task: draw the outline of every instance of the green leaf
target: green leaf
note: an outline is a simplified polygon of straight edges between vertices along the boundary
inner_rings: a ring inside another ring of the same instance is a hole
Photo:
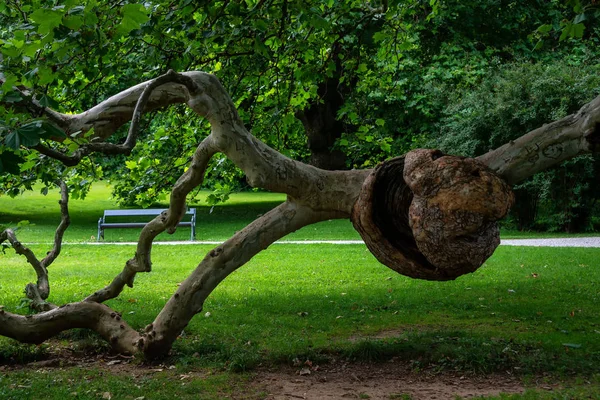
[[[132,160],[126,160],[125,163],[126,168],[127,168],[132,171],[136,169],[137,167],[137,162]]]
[[[122,35],[127,34],[133,30],[139,29],[141,25],[149,20],[148,13],[146,9],[143,5],[137,4],[125,4],[121,10],[123,15],[123,19],[120,24],[117,28],[117,32]]]
[[[567,24],[562,30],[560,37],[559,36],[559,41],[563,41],[564,40],[568,37],[570,32],[571,24]]]
[[[582,38],[585,27],[582,23],[576,24],[571,23],[567,23],[564,27],[560,36],[559,41],[562,41],[569,37],[578,38]]]
[[[552,25],[548,24],[543,24],[545,25],[542,25],[537,28],[537,32],[543,34],[545,34],[551,31],[552,29]]]
[[[63,25],[74,31],[78,30],[84,23],[83,17],[75,15],[71,15],[69,16],[65,16],[62,21]]]
[[[15,130],[6,136],[5,141],[6,146],[15,150],[18,150],[22,146],[28,147],[37,145],[40,140],[40,136],[43,132],[41,125],[41,121],[37,121],[36,123],[27,124]]]
[[[88,10],[86,6],[84,17],[84,20],[87,25],[94,25],[98,23],[99,21],[97,16],[95,12],[91,9]]]
[[[582,14],[578,14],[575,18],[573,22],[574,24],[578,24],[586,20],[587,18],[585,14],[583,12]]]
[[[29,220],[22,220],[17,223],[17,228],[28,227],[26,226],[32,225]]]
[[[29,16],[31,19],[38,24],[38,33],[44,35],[49,33],[55,28],[61,25],[63,13],[57,10],[52,10],[39,8]]]
[[[38,68],[39,84],[44,85],[51,83],[54,81],[54,74],[51,68],[50,68],[46,66],[41,66]]]
[[[17,150],[22,146],[29,147],[39,144],[41,138],[62,138],[67,137],[65,133],[53,124],[46,121],[33,121],[22,126],[7,135],[5,139],[5,144],[10,148]]]
[[[50,97],[46,95],[42,95],[40,99],[39,100],[39,104],[44,107],[47,107],[54,108],[58,107],[58,102],[57,102],[53,99]]]
[[[384,32],[380,31],[374,33],[373,37],[373,41],[377,43],[382,41],[386,38],[386,34]]]
[[[268,30],[268,26],[266,22],[262,20],[258,19],[254,21],[253,20],[252,24],[255,28],[262,32],[264,32]]]
[[[13,91],[9,91],[3,98],[3,101],[9,103],[15,103],[20,101],[23,100],[22,96],[17,92]]]
[[[41,125],[41,129],[45,132],[39,136],[42,138],[63,138],[67,137],[67,136],[64,131],[59,128],[53,124],[47,121],[43,121]]]
[[[310,21],[314,28],[318,29],[325,30],[329,29],[329,22],[325,19],[319,15],[313,15]]]
[[[9,57],[14,58],[19,57],[20,53],[21,55],[21,50],[20,50],[15,47],[11,45],[2,45],[2,47],[0,47],[0,52],[6,56]]]
[[[257,53],[266,57],[270,56],[268,47],[259,39],[255,37],[254,48],[254,49]]]
[[[0,173],[20,174],[19,164],[25,160],[19,156],[12,152],[5,151],[0,154]]]
[[[37,163],[37,161],[35,160],[31,160],[21,163],[20,168],[20,172],[24,172],[29,170],[33,168]]]
[[[22,50],[23,54],[24,55],[30,57],[34,57],[37,51],[41,49],[41,42],[39,41],[34,41],[25,45]]]
[[[4,93],[8,93],[8,92],[12,91],[13,86],[17,85],[18,79],[15,75],[9,75],[5,77],[5,81],[0,88],[1,88]]]
[[[13,38],[12,43],[17,49],[20,49],[24,46],[25,42],[24,40],[20,40],[14,39]]]
[[[577,38],[582,38],[585,27],[582,23],[576,23],[572,25],[571,33],[572,31],[572,37]]]

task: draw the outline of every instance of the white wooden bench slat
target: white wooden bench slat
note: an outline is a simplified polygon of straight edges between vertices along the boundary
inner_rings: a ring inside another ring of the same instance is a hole
[[[97,241],[104,237],[104,229],[123,228],[142,228],[149,222],[106,222],[107,217],[124,217],[147,216],[157,216],[167,209],[123,209],[121,210],[105,210],[103,215],[98,222],[98,232]],[[185,215],[191,215],[191,221],[181,221],[177,226],[191,227],[191,233],[190,240],[193,241],[195,237],[196,209],[192,208],[186,211]]]

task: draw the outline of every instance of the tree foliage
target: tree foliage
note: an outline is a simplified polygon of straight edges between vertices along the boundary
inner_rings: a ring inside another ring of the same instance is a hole
[[[61,135],[50,122],[43,125],[31,120],[32,98],[38,108],[50,107],[69,112],[88,109],[108,96],[166,71],[195,69],[215,73],[235,101],[243,121],[263,142],[294,159],[337,168],[364,168],[430,142],[447,110],[448,92],[465,94],[481,85],[489,75],[506,64],[551,63],[571,56],[571,63],[586,63],[597,56],[598,40],[595,3],[576,0],[516,2],[505,0],[465,1],[309,1],[191,1],[131,3],[71,0],[58,2],[12,0],[0,6],[0,102],[1,137],[0,163],[3,192],[15,195],[39,179],[47,187],[61,175],[74,190],[73,197],[83,196],[92,179],[110,179],[118,199],[125,204],[150,205],[166,193],[187,165],[196,143],[208,134],[208,126],[183,107],[177,107],[146,121],[142,139],[127,162],[95,156],[83,165],[66,169],[20,146],[47,142],[48,137]],[[247,188],[243,173],[224,157],[213,158],[205,185],[221,192]],[[74,150],[89,138],[78,132],[70,132],[57,148]],[[122,141],[127,133],[124,129],[110,140]],[[581,36],[577,23],[586,26]]]
[[[444,111],[445,117],[439,121],[436,144],[445,151],[472,156],[478,156],[520,136],[519,132],[531,130],[549,120],[559,119],[576,111],[581,103],[588,101],[600,93],[599,66],[586,60],[562,60],[548,66],[540,64],[513,64],[498,69],[484,79],[477,88],[453,92],[452,100]],[[593,229],[591,217],[600,194],[597,186],[592,183],[600,161],[597,156],[586,155],[566,162],[554,170],[546,171],[515,187],[518,201],[513,211],[513,216],[517,227],[521,229],[541,229],[557,231],[580,231]]]

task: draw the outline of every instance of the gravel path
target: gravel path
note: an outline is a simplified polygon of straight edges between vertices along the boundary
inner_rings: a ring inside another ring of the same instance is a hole
[[[549,247],[589,247],[600,248],[600,237],[577,237],[575,238],[557,238],[535,239],[507,239],[501,241],[501,245],[514,246]],[[362,240],[305,240],[301,241],[287,240],[275,242],[275,244],[291,244],[300,245],[323,244],[333,244],[344,245],[363,244]],[[222,243],[221,241],[204,241],[198,240],[196,241],[183,241],[161,242],[155,242],[154,245],[218,245]],[[136,245],[136,242],[88,242],[89,245],[102,245],[106,244],[121,245]],[[78,243],[70,243],[73,244],[80,244]]]
[[[557,238],[535,239],[509,239],[501,241],[501,245],[516,246],[550,247],[600,247],[600,237],[575,237],[571,238]]]

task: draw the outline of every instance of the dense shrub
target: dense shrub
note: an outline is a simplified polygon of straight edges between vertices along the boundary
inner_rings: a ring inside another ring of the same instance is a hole
[[[600,64],[575,63],[571,60],[564,60],[550,65],[525,63],[499,67],[483,79],[479,87],[465,91],[457,90],[450,94],[448,104],[436,131],[435,145],[447,152],[475,156],[480,155],[548,122],[562,118],[576,111],[585,103],[600,94]],[[600,168],[600,159],[596,156],[582,156],[566,162],[552,170],[543,172],[516,186],[515,190],[517,202],[510,217],[518,229],[536,229],[581,231],[593,229],[593,212],[600,196],[597,179]]]

